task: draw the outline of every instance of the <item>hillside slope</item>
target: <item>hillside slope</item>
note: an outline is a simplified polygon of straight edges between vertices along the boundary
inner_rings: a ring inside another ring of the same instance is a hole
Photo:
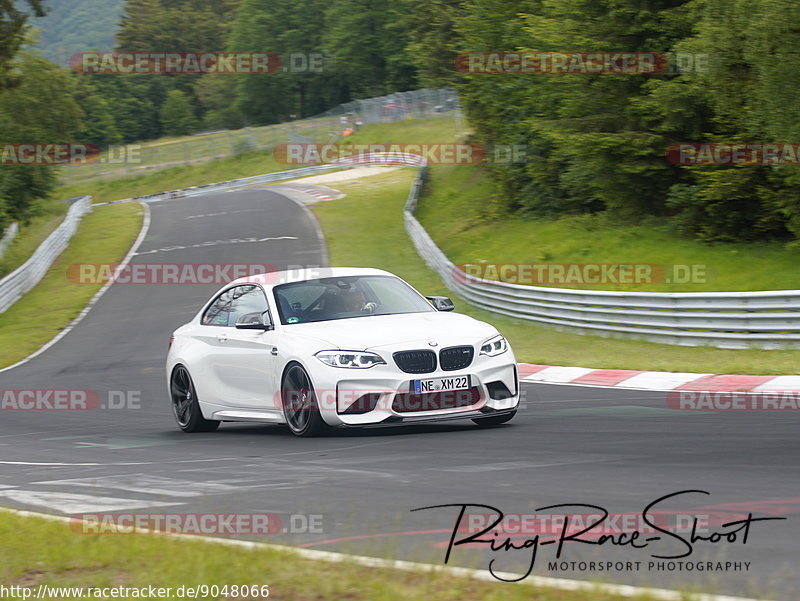
[[[38,47],[48,59],[60,65],[67,65],[70,56],[76,53],[94,49],[108,52],[114,48],[114,37],[119,25],[125,0],[48,0],[49,14],[41,18],[31,18],[29,22],[37,30],[40,41]]]

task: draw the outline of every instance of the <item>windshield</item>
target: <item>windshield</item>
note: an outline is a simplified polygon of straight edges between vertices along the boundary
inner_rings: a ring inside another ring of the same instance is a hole
[[[306,323],[376,315],[404,314],[435,311],[431,304],[400,279],[395,277],[370,275],[332,278],[323,278],[276,286],[273,290],[282,324]]]

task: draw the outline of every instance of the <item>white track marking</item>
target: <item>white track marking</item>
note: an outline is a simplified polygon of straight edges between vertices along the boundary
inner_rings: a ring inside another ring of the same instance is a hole
[[[54,492],[12,489],[0,491],[0,497],[4,497],[21,504],[38,506],[68,514],[108,511],[120,511],[137,508],[146,508],[150,507],[182,505],[183,503],[160,502],[110,497],[105,497],[77,494]]]
[[[232,539],[162,533],[153,533],[162,536],[207,544],[213,544],[255,550],[265,549],[293,554],[307,559],[338,564],[347,564],[398,570],[421,573],[439,573],[454,577],[462,577],[497,583],[497,580],[486,570],[451,567],[398,560],[393,560],[300,548]],[[530,586],[572,591],[583,591],[591,593],[606,593],[627,597],[648,596],[659,601],[684,601],[688,598],[685,593],[673,590],[613,584],[602,584],[593,582],[538,576],[528,576],[525,580],[514,586]],[[33,512],[16,510],[0,507],[0,511],[8,512],[21,517],[31,517],[66,523],[72,523],[69,518]],[[694,601],[765,601],[747,598],[708,594],[693,594],[690,598]],[[502,572],[497,572],[500,577],[509,580],[518,579],[521,575]]]
[[[174,479],[140,473],[127,475],[102,476],[94,478],[70,479],[42,481],[32,483],[38,485],[63,485],[96,488],[104,488],[156,495],[163,495],[175,497],[196,497],[208,495],[232,493],[244,487],[212,482],[208,483]]]
[[[113,283],[110,279],[95,295],[76,318],[47,343],[38,350],[24,359],[10,366],[0,369],[0,373],[10,370],[23,364],[43,353],[65,336],[80,323]],[[144,203],[138,203],[142,206],[144,213],[143,222],[138,236],[130,249],[119,265],[117,269],[124,269],[130,261],[143,241],[149,228],[151,220],[151,216],[149,206]]]
[[[222,245],[240,244],[249,243],[258,243],[271,241],[294,240],[299,240],[294,236],[281,236],[279,237],[267,237],[259,238],[253,237],[242,239],[236,238],[225,240],[218,240],[184,246],[179,245],[135,253],[135,256],[140,256],[186,249],[212,247]]]
[[[605,462],[618,460],[620,457],[613,456],[600,459],[580,459],[546,463],[526,462],[512,462],[488,464],[477,464],[458,466],[446,468],[425,468],[429,470],[446,472],[465,473],[469,473],[492,472],[498,470],[510,470],[552,467],[570,465]]]
[[[154,462],[125,462],[105,463],[87,462],[71,463],[49,462],[8,461],[0,460],[0,465],[9,465],[33,467],[107,467],[130,466],[140,466],[158,464],[183,464],[208,463],[222,461],[232,461],[237,462],[241,461],[242,457],[224,457],[222,458],[183,460],[165,460]]]
[[[229,211],[225,211],[213,213],[191,215],[184,217],[185,220],[201,218],[214,217],[232,214],[236,214],[248,212],[259,212],[263,209],[245,209]]]

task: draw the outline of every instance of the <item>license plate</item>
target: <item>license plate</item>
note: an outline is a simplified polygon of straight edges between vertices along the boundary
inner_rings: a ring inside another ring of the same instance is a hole
[[[413,387],[416,394],[422,394],[449,391],[465,390],[470,388],[470,376],[460,376],[419,380],[412,380]]]

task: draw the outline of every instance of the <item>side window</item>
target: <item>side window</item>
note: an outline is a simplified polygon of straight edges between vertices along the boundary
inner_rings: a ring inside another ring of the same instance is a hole
[[[269,308],[263,290],[257,286],[242,286],[234,289],[234,298],[232,299],[230,311],[228,319],[228,326],[234,327],[238,318],[245,314],[257,312],[264,312]]]
[[[232,288],[222,293],[209,307],[201,318],[201,323],[205,325],[233,327],[240,316],[249,313],[266,311],[268,307],[265,295],[259,286],[245,285]]]
[[[221,294],[209,307],[203,315],[200,322],[204,325],[221,326],[227,326],[230,309],[231,298],[234,289],[229,289]]]

